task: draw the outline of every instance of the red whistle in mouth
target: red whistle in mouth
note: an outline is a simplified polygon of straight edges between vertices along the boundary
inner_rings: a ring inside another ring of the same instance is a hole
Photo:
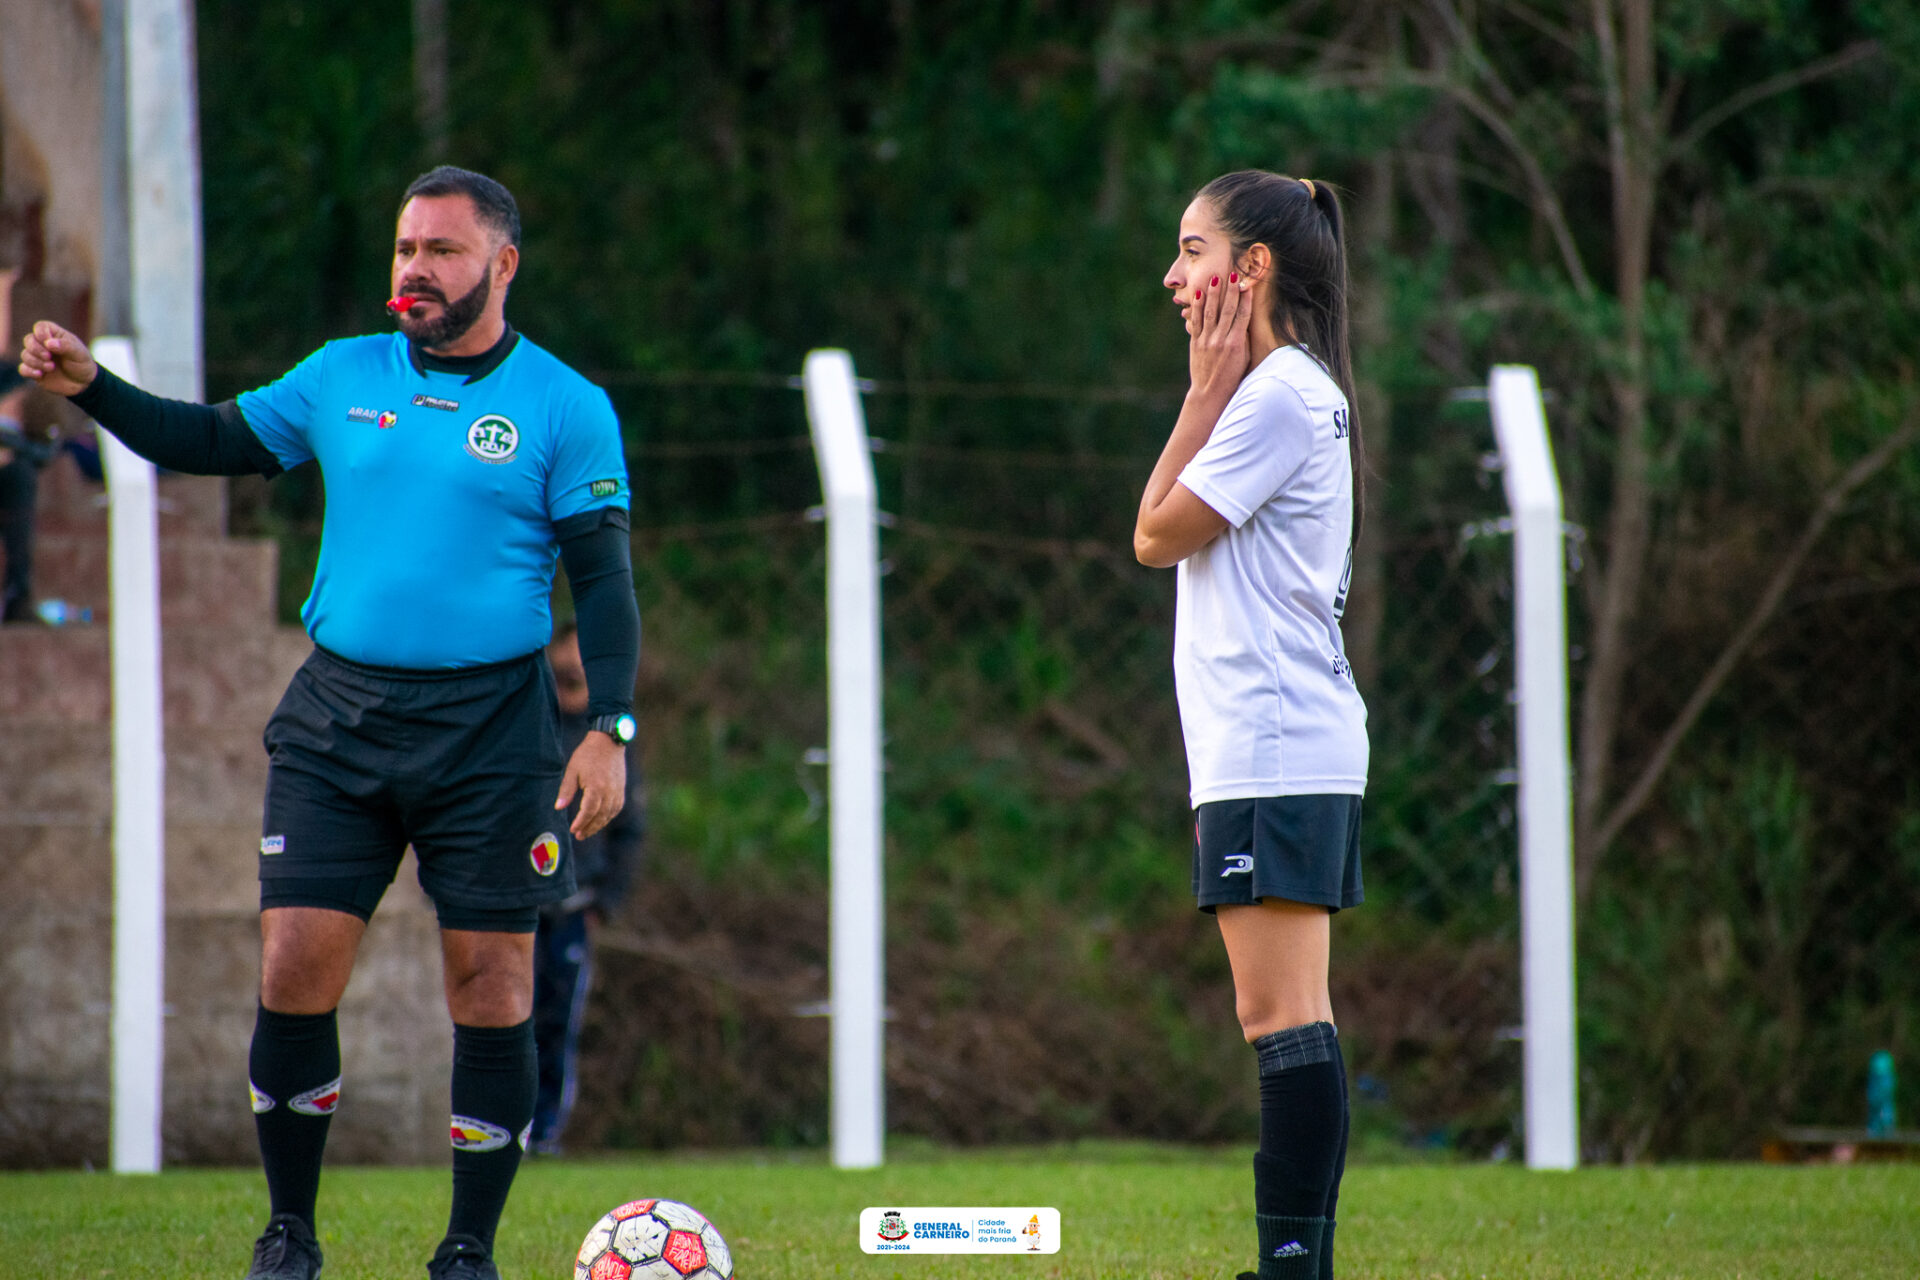
[[[393,313],[402,313],[408,311],[418,300],[415,296],[401,294],[394,297],[387,301],[386,308]]]

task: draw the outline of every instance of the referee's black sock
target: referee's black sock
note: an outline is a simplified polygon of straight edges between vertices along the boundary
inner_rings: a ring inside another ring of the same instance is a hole
[[[455,1025],[452,1087],[453,1195],[447,1236],[471,1236],[491,1251],[495,1232],[521,1158],[534,1107],[537,1069],[533,1024],[530,1018],[515,1026],[498,1028]]]
[[[1317,1022],[1273,1032],[1254,1041],[1260,1070],[1261,1131],[1259,1148],[1254,1158],[1256,1218],[1260,1245],[1259,1280],[1317,1280],[1323,1273],[1328,1211],[1333,1201],[1345,1125],[1346,1089],[1333,1025]]]
[[[249,1079],[258,1139],[273,1215],[291,1214],[313,1228],[323,1154],[330,1122],[340,1096],[341,1063],[336,1013],[304,1015],[278,1013],[260,1006],[249,1054]]]

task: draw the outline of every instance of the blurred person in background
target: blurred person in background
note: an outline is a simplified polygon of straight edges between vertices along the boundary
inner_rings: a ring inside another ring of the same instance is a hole
[[[1334,191],[1321,182],[1243,170],[1203,186],[1180,218],[1177,256],[1163,279],[1189,333],[1190,390],[1139,505],[1133,545],[1142,564],[1178,568],[1173,666],[1196,820],[1192,880],[1199,909],[1215,914],[1229,958],[1241,1028],[1256,1054],[1261,1104],[1254,1191],[1259,1280],[1328,1280],[1332,1272],[1334,1219],[1349,1132],[1347,1082],[1329,994],[1330,917],[1362,900],[1359,834],[1369,755],[1365,708],[1353,680],[1340,628],[1362,509],[1362,460],[1349,353],[1343,215]]]
[[[617,911],[639,869],[646,828],[640,769],[629,759],[626,804],[603,830],[574,844],[575,895],[540,908],[534,955],[534,1030],[538,1060],[538,1082],[529,1152],[557,1155],[575,1098],[578,1039],[592,980],[593,931]],[[590,730],[588,684],[573,623],[561,624],[546,651],[557,691],[562,749],[571,752]]]
[[[32,621],[32,584],[34,525],[39,473],[54,452],[53,445],[29,436],[25,426],[25,404],[34,387],[12,362],[0,362],[0,546],[5,556],[4,587],[0,589],[0,622]]]

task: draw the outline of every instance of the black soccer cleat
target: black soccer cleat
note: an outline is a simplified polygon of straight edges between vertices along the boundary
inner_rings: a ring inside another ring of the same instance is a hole
[[[489,1250],[479,1239],[468,1235],[450,1235],[441,1242],[427,1268],[430,1280],[500,1280],[500,1273],[491,1258]]]
[[[303,1219],[291,1214],[278,1214],[270,1218],[265,1231],[256,1241],[251,1265],[244,1280],[317,1280],[322,1271],[322,1254],[311,1228]]]

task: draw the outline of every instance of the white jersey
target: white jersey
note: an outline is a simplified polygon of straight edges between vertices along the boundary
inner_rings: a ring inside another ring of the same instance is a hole
[[[1365,707],[1352,678],[1339,625],[1351,567],[1352,485],[1347,401],[1336,383],[1313,357],[1295,345],[1273,351],[1243,380],[1209,438],[1178,479],[1231,527],[1178,565],[1174,667],[1194,806],[1219,800],[1288,795],[1364,793],[1369,754]]]

